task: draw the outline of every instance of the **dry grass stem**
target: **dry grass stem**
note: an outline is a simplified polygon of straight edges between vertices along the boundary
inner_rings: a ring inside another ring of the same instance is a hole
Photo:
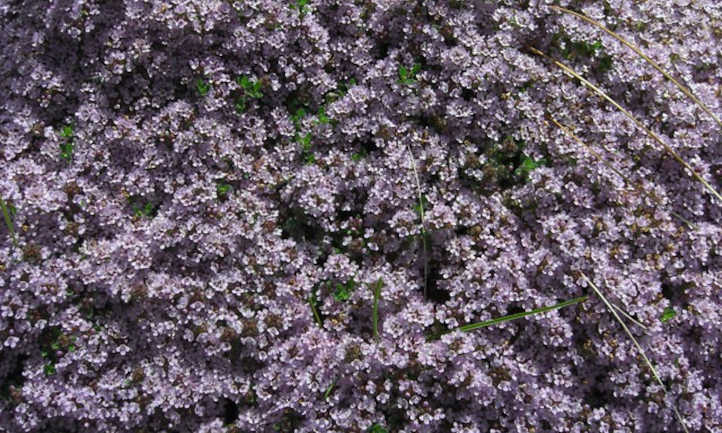
[[[635,346],[650,370],[654,378],[660,386],[666,396],[668,392],[657,371],[641,346],[617,313],[615,309],[598,288],[583,272],[579,272],[583,278],[592,288],[597,295],[602,301],[620,324]],[[674,412],[684,431],[688,433],[684,420],[674,404],[672,406]]]
[[[422,243],[424,259],[424,297],[427,297],[428,267],[428,256],[426,236],[425,222],[423,202],[422,193],[419,176],[416,167],[416,163],[410,148],[407,143],[406,147],[409,155],[409,159],[412,167],[417,188],[418,197],[420,213],[421,229]]]
[[[612,306],[629,320],[636,325],[647,331],[648,329],[646,326],[634,318],[617,305],[613,303],[611,303]]]
[[[623,175],[619,170],[606,160],[590,146],[581,140],[569,127],[562,124],[557,121],[553,117],[549,116],[550,121],[556,125],[559,128],[568,136],[584,147],[598,159],[603,164],[618,175],[626,184],[627,182],[628,176]],[[672,211],[671,214],[687,225],[689,229],[693,230],[697,229],[694,224],[682,216]],[[638,186],[636,189],[646,195],[651,200],[659,205],[663,205],[658,197],[654,196],[644,189]],[[610,152],[602,144],[601,146],[605,151]]]
[[[663,75],[667,79],[673,83],[689,98],[693,101],[704,111],[722,128],[722,121],[700,100],[685,86],[675,79],[671,74],[666,71],[657,63],[645,54],[636,46],[619,35],[595,20],[583,14],[555,5],[550,5],[552,9],[572,15],[593,25],[610,35],[629,48]]]
[[[691,173],[693,177],[703,184],[707,189],[711,193],[722,203],[722,196],[686,162],[681,157],[681,156],[668,145],[655,133],[642,124],[640,121],[603,91],[566,65],[548,56],[544,53],[533,47],[529,47],[532,52],[545,58],[551,61],[564,71],[581,81],[586,86],[605,99],[613,105],[632,121],[649,136],[657,142],[676,160]]]

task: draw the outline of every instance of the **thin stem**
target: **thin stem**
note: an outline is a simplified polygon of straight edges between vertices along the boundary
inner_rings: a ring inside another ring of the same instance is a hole
[[[428,255],[424,213],[422,191],[414,157],[408,144],[406,145],[413,171],[416,183],[417,189],[420,213],[422,243],[424,259],[424,297],[427,297],[428,267]]]
[[[584,279],[592,288],[620,324],[632,341],[648,367],[652,373],[653,376],[658,383],[662,388],[666,396],[668,393],[666,388],[655,368],[647,356],[644,350],[630,331],[626,325],[621,319],[611,304],[592,281],[583,272],[579,272]],[[684,431],[688,433],[684,420],[674,404],[672,407]]]
[[[617,305],[613,303],[610,303],[612,306],[629,320],[636,325],[647,331],[648,329],[646,326],[634,318]]]
[[[549,119],[567,135],[576,141],[576,142],[584,147],[606,166],[618,175],[626,184],[627,182],[628,176],[623,175],[618,169],[611,164],[590,146],[581,140],[577,135],[573,133],[571,129],[555,120],[551,115]],[[672,215],[679,219],[688,226],[692,230],[696,229],[695,225],[691,222],[675,212],[671,212]],[[656,202],[660,205],[662,205],[658,197],[653,196],[647,191],[641,188],[635,188],[646,195],[652,200]],[[606,151],[612,153],[602,144],[599,145]]]
[[[703,184],[707,189],[711,193],[719,200],[722,201],[722,196],[703,178],[668,145],[656,134],[645,126],[629,112],[603,91],[566,65],[548,56],[539,50],[533,47],[528,47],[532,52],[545,58],[551,61],[559,67],[574,77],[580,80],[583,84],[608,101],[620,111],[657,142],[676,160],[691,173],[693,177]]]
[[[589,17],[580,13],[555,5],[550,5],[551,8],[574,16],[583,20],[597,27],[616,39],[623,44],[632,50],[643,59],[663,75],[667,79],[674,83],[685,95],[693,101],[703,110],[722,128],[722,121],[700,100],[685,86],[678,81],[667,72],[658,64],[644,53],[637,47],[616,33]]]

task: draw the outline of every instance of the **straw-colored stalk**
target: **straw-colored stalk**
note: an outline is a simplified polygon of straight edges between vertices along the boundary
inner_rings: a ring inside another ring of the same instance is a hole
[[[552,9],[572,15],[589,23],[597,27],[616,39],[636,53],[636,54],[647,62],[658,71],[667,79],[676,85],[683,93],[700,107],[704,111],[722,128],[722,121],[700,100],[685,86],[675,79],[671,74],[666,71],[657,63],[644,53],[636,46],[613,31],[607,28],[595,20],[583,14],[555,5],[550,5]]]
[[[418,197],[420,213],[421,229],[422,244],[424,259],[424,297],[427,297],[428,267],[428,255],[426,237],[426,229],[421,186],[420,181],[416,167],[416,163],[408,143],[406,147],[409,155],[409,159],[412,167],[417,188]]]
[[[582,271],[580,274],[583,278],[591,287],[622,327],[631,340],[651,372],[654,378],[660,386],[666,396],[668,392],[656,369],[647,356],[644,350],[617,313],[615,309],[598,288]],[[676,405],[671,405],[674,412],[684,431],[688,433],[688,431],[683,418],[676,407]]]
[[[580,139],[569,127],[562,124],[549,115],[549,120],[562,130],[565,134],[584,147],[598,159],[602,163],[618,175],[626,184],[628,177],[622,174],[619,170],[606,160],[590,146]],[[651,200],[659,205],[663,205],[658,197],[654,196],[647,191],[640,187],[636,187],[634,188],[646,195]],[[695,230],[695,225],[684,217],[675,212],[671,212],[672,215],[679,219],[691,229]],[[601,146],[605,151],[610,152],[602,144]]]
[[[569,74],[578,79],[586,86],[605,99],[619,110],[649,136],[662,146],[669,154],[691,173],[693,177],[703,184],[709,192],[722,202],[722,196],[686,162],[681,157],[678,153],[668,145],[655,133],[649,129],[628,111],[603,91],[580,75],[570,67],[548,56],[541,51],[533,47],[528,47],[532,52],[545,58],[551,61],[560,68]]]

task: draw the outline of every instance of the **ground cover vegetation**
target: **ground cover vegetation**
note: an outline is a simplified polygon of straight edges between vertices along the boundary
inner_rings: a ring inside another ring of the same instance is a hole
[[[455,432],[722,432],[722,291],[722,122],[722,3],[715,1],[326,0],[0,1],[0,335],[0,431],[14,432]]]

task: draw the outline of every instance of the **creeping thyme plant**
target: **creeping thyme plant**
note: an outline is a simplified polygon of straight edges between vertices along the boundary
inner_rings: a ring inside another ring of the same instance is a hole
[[[430,432],[722,432],[722,94],[722,3],[718,1],[466,0],[253,0],[0,1],[0,212],[0,432],[220,432]]]

